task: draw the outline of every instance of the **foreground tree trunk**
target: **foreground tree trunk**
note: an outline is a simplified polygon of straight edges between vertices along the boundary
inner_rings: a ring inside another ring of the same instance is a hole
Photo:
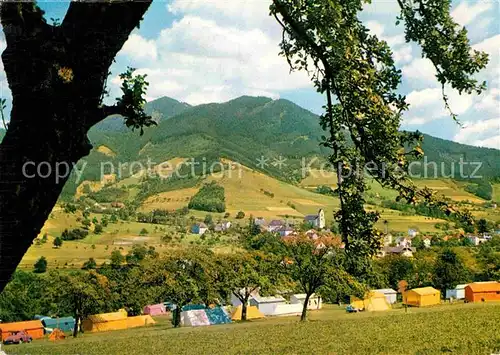
[[[242,303],[242,314],[241,319],[242,321],[246,321],[247,319],[247,299],[246,301]]]
[[[40,231],[56,202],[74,164],[83,157],[89,154],[91,147],[87,137],[88,130],[96,123],[113,113],[120,113],[117,106],[107,107],[101,105],[101,100],[110,65],[132,31],[140,22],[151,1],[140,2],[72,3],[61,26],[49,26],[43,18],[43,12],[32,3],[13,3],[5,2],[0,5],[0,14],[7,45],[2,58],[13,100],[9,127],[0,146],[0,292],[4,288],[27,250]]]
[[[306,297],[304,301],[301,317],[300,321],[305,321],[307,316],[307,309],[309,300],[311,295],[310,293],[306,293]]]

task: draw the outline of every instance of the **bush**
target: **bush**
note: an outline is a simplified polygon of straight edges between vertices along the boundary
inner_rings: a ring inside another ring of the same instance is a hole
[[[245,217],[245,213],[243,211],[239,211],[236,216],[236,219],[243,219]]]
[[[54,247],[58,248],[62,246],[63,242],[63,239],[60,237],[56,237],[53,242]]]
[[[34,265],[34,272],[37,273],[45,273],[47,269],[47,261],[45,257],[43,256],[41,256],[36,262]]]
[[[84,239],[88,234],[88,231],[84,229],[79,229],[77,228],[70,231],[67,230],[69,229],[65,229],[61,235],[61,239],[65,241],[78,240]]]
[[[103,232],[103,228],[102,225],[98,224],[95,224],[94,227],[94,232],[95,234],[99,234]]]
[[[89,260],[84,263],[82,267],[83,270],[88,270],[95,269],[97,268],[97,264],[94,258],[89,258]]]

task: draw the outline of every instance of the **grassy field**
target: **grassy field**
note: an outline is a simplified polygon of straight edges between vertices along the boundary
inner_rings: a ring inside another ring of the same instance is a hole
[[[84,335],[76,339],[71,338],[54,343],[47,340],[36,341],[31,344],[16,345],[4,347],[7,352],[15,351],[20,353],[39,354],[305,354],[434,354],[444,353],[465,354],[491,354],[500,352],[500,304],[453,304],[420,309],[410,308],[407,313],[402,309],[396,309],[388,312],[348,314],[338,306],[326,306],[323,310],[311,312],[308,323],[298,323],[298,317],[278,317],[248,322],[206,327],[172,329],[167,319],[157,318],[158,323],[151,327]]]

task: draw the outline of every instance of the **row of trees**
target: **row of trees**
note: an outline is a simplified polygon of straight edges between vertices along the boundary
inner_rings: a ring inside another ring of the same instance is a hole
[[[177,305],[173,320],[175,327],[180,325],[180,311],[184,305],[198,303],[207,305],[227,303],[232,294],[243,302],[242,318],[246,319],[246,305],[250,295],[257,290],[262,294],[272,294],[283,290],[306,293],[308,299],[314,292],[337,297],[361,292],[361,284],[354,282],[344,270],[344,253],[339,247],[339,240],[325,236],[313,241],[304,235],[292,238],[276,238],[267,250],[249,250],[236,254],[215,254],[207,249],[193,248],[173,251],[160,257],[152,248],[136,247],[124,257],[119,251],[113,251],[110,262],[88,271],[62,271],[54,270],[44,274],[34,274],[18,271],[0,297],[0,318],[5,321],[30,319],[36,314],[46,314],[54,316],[72,315],[79,321],[91,314],[125,307],[132,314],[139,314],[146,304],[168,301]],[[37,288],[28,292],[20,286],[29,281],[26,289]],[[301,319],[306,319],[307,309],[305,305]],[[47,265],[45,260],[38,263]]]

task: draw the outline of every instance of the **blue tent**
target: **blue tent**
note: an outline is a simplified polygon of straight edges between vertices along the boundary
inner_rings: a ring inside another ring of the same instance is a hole
[[[75,319],[72,317],[63,317],[59,318],[43,318],[42,323],[46,329],[47,328],[53,329],[57,328],[63,331],[71,331],[74,329],[75,323]]]
[[[230,323],[232,322],[227,313],[220,307],[216,307],[212,309],[208,308],[205,311],[205,312],[209,320],[211,325],[216,324],[221,324]]]

